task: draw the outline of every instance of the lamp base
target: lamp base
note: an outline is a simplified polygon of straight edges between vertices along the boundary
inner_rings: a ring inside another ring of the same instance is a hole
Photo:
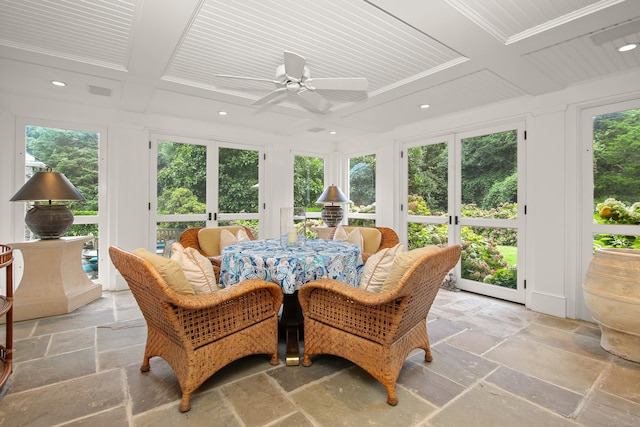
[[[344,212],[341,206],[337,205],[325,205],[321,212],[321,217],[325,224],[329,227],[334,227],[338,225],[342,221]]]
[[[42,240],[57,239],[66,233],[73,224],[73,213],[64,205],[53,205],[55,204],[39,205],[35,204],[25,215],[25,223],[30,230]]]

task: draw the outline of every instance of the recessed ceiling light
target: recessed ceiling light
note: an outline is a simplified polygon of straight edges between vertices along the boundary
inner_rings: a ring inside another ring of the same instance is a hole
[[[334,135],[338,133],[335,131],[330,131],[330,134],[333,135]]]
[[[217,113],[221,116],[225,116],[229,114],[225,111],[220,111]]]
[[[618,51],[621,52],[626,52],[635,49],[638,45],[635,43],[628,43],[618,48]]]
[[[66,86],[66,83],[62,81],[54,80],[52,80],[51,83],[52,84],[59,87],[62,87]]]
[[[430,107],[430,105],[428,104],[421,104],[420,107],[422,109],[426,109]]]

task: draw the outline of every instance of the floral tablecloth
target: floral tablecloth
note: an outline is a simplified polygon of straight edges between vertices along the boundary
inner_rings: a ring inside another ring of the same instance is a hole
[[[358,285],[363,267],[363,262],[358,246],[346,242],[318,239],[308,239],[305,245],[300,247],[283,247],[278,240],[258,240],[243,242],[228,246],[223,249],[220,277],[220,284],[224,287],[232,285],[248,279],[261,279],[274,282],[281,286],[285,294],[292,294],[296,291],[305,283],[322,278],[331,278],[354,286]]]

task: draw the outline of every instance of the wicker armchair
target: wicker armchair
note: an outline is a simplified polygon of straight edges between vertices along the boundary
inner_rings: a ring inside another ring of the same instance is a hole
[[[182,398],[179,410],[184,413],[190,409],[190,395],[206,380],[220,369],[233,361],[252,354],[269,354],[273,365],[278,364],[278,311],[282,303],[283,295],[281,288],[276,284],[260,280],[251,280],[205,295],[181,295],[174,292],[150,263],[135,255],[112,246],[109,250],[113,263],[127,281],[147,323],[148,332],[145,352],[141,368],[142,373],[150,369],[149,361],[150,357],[159,356],[166,360],[176,374],[182,393]]]
[[[192,247],[198,250],[203,255],[209,258],[213,265],[214,272],[216,276],[216,279],[219,283],[220,269],[220,254],[219,250],[208,253],[201,247],[199,239],[199,233],[202,228],[198,227],[199,228],[191,228],[186,230],[180,235],[179,242],[185,248]],[[255,240],[251,230],[245,226],[223,226],[214,228],[221,229],[227,229],[234,234],[240,229],[244,229],[251,240]],[[213,244],[214,250],[217,245]]]
[[[425,361],[432,361],[426,325],[426,318],[436,295],[446,275],[456,264],[460,256],[460,245],[455,245],[421,256],[406,270],[394,289],[388,292],[375,293],[360,289],[329,279],[323,279],[305,284],[299,291],[299,297],[304,316],[304,353],[303,366],[310,366],[312,362],[310,356],[314,354],[331,354],[345,358],[358,365],[386,387],[388,395],[387,403],[395,406],[398,401],[395,392],[395,384],[407,356],[413,349],[420,348],[425,351]]]

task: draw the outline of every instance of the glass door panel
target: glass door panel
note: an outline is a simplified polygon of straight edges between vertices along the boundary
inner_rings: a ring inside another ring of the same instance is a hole
[[[224,147],[220,147],[218,151],[218,204],[217,217],[218,225],[243,225],[250,228],[255,238],[259,237],[259,187],[260,165],[260,152],[255,150],[240,149]]]
[[[438,141],[423,145],[407,148],[407,169],[408,173],[407,188],[407,240],[409,250],[430,245],[447,246],[450,240],[449,217],[449,187],[449,153],[450,141]]]
[[[349,158],[349,173],[348,198],[353,202],[344,208],[349,210],[349,225],[356,226],[375,226],[376,200],[376,156],[373,154]]]
[[[518,204],[520,183],[519,176],[519,165],[522,161],[519,147],[521,146],[519,136],[523,134],[523,129],[514,129],[490,131],[486,133],[462,135],[457,144],[459,162],[457,166],[459,172],[457,208],[453,223],[457,225],[456,233],[462,246],[460,288],[517,302],[524,302],[524,279],[518,279],[519,235],[523,229]]]

